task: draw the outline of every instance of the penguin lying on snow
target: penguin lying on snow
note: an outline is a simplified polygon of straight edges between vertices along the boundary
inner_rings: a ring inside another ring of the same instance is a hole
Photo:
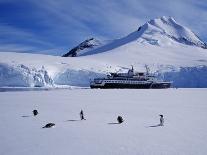
[[[43,127],[41,128],[50,128],[55,126],[55,124],[53,123],[49,123],[47,124]]]

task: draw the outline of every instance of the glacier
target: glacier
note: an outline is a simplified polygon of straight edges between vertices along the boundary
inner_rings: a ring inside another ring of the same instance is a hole
[[[178,59],[176,64],[175,62],[173,65],[156,63],[149,63],[150,59],[141,63],[135,60],[127,58],[127,61],[122,60],[122,64],[120,59],[109,62],[108,56],[105,56],[105,59],[98,57],[94,60],[90,57],[70,58],[64,58],[57,56],[52,56],[40,55],[34,54],[32,62],[28,61],[31,54],[15,53],[2,52],[0,62],[0,87],[57,87],[68,86],[89,87],[90,81],[91,80],[98,77],[102,77],[106,76],[109,72],[126,72],[128,68],[132,63],[136,71],[145,71],[145,64],[148,64],[151,70],[151,72],[161,79],[165,80],[172,81],[174,87],[181,87],[185,88],[190,87],[192,88],[197,87],[207,87],[207,65],[206,61],[188,61],[184,63],[185,65],[179,63]],[[188,62],[188,65],[185,64]],[[125,59],[125,57],[121,59]]]
[[[206,44],[194,33],[190,29],[183,26],[170,17],[163,16],[149,21],[130,34],[122,38],[108,41],[102,41],[92,38],[85,41],[64,55],[64,57],[38,54],[21,53],[7,52],[1,51],[0,56],[0,87],[57,87],[68,86],[89,87],[90,81],[94,78],[103,77],[112,72],[126,72],[129,67],[133,65],[135,70],[139,72],[145,71],[145,65],[147,65],[150,69],[151,74],[154,74],[163,80],[172,81],[174,87],[193,88],[198,88],[207,87],[207,55]],[[71,53],[71,51],[75,51],[78,53]],[[66,57],[70,55],[74,57]]]
[[[40,87],[49,86],[53,86],[53,80],[48,74],[44,67],[42,69],[38,70],[35,68],[29,68],[26,66],[22,64],[14,66],[8,64],[0,63],[0,86],[14,87]]]

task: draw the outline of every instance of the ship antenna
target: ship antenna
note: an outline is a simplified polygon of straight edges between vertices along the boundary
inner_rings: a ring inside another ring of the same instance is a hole
[[[146,74],[149,75],[150,70],[149,66],[145,64]]]
[[[134,65],[130,65],[132,66],[132,71],[134,71],[133,66]]]

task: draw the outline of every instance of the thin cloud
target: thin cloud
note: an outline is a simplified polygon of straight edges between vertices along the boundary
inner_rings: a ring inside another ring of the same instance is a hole
[[[31,26],[29,30],[26,28],[19,29],[15,24],[10,25],[4,21],[0,21],[0,44],[16,44],[18,41],[20,45],[30,46],[41,51],[52,49],[63,49],[67,50],[86,39],[92,37],[104,39],[113,39],[122,37],[130,33],[149,20],[163,15],[172,16],[180,23],[190,28],[202,38],[206,40],[207,33],[206,29],[207,25],[207,5],[204,1],[190,0],[175,0],[171,1],[161,0],[153,1],[155,0],[118,0],[112,0],[108,1],[104,0],[87,0],[89,1],[81,0],[58,0],[43,0],[39,1],[31,0],[26,0],[26,4],[31,6],[31,12],[25,12],[25,16],[31,20],[30,22],[34,19],[36,23],[40,26],[40,32]],[[9,1],[5,0],[0,0],[0,4],[6,2],[19,4],[18,0]],[[22,15],[17,13],[16,16],[21,16],[23,19]],[[25,5],[22,2],[21,5]],[[12,10],[8,10],[8,12]]]
[[[123,0],[118,1],[114,0],[109,1],[103,0],[97,1],[93,0],[85,1],[82,0],[78,1],[70,1],[62,0],[58,1],[52,0],[43,0],[42,3],[35,1],[36,5],[38,5],[44,10],[53,14],[57,18],[61,19],[63,23],[65,22],[69,29],[74,27],[78,30],[81,30],[85,32],[85,35],[90,34],[109,37],[116,37],[120,36],[125,35],[133,30],[135,30],[138,26],[143,24],[150,19],[165,15],[168,16],[172,16],[179,21],[187,26],[191,28],[198,33],[203,34],[206,23],[206,17],[207,13],[205,9],[206,5],[204,2],[199,2],[195,0],[182,0],[184,1],[176,0],[171,1],[161,0],[154,1],[138,0],[131,0],[127,1]],[[194,11],[187,11],[192,10]]]
[[[35,48],[31,46],[27,46],[23,44],[3,44],[1,45],[0,46],[0,51],[3,52],[14,52],[23,53],[32,52],[32,53],[38,49],[35,49]]]
[[[25,31],[27,30],[22,30],[18,28],[9,25],[3,24],[1,24],[0,27],[0,32],[1,36],[0,40],[0,44],[4,43],[9,44],[14,43],[12,42],[21,43],[27,42],[28,44],[32,44],[42,46],[48,46],[48,47],[52,46],[52,44],[42,40],[37,36],[31,32]]]

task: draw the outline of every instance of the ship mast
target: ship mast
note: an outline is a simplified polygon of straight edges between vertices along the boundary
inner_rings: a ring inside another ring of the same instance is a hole
[[[149,66],[145,64],[146,74],[147,75],[149,75],[150,71],[150,70]]]
[[[134,72],[133,65],[131,65],[132,69],[131,68],[132,72]]]

